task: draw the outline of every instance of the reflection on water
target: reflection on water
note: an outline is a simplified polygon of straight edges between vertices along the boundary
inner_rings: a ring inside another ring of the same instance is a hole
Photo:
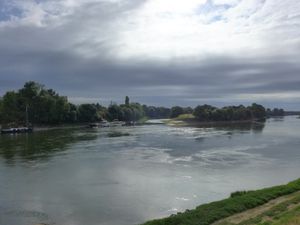
[[[12,164],[18,159],[29,160],[46,160],[53,155],[67,150],[69,146],[77,142],[94,140],[100,137],[114,137],[131,136],[129,132],[117,130],[123,128],[115,128],[111,129],[103,128],[100,135],[97,129],[60,129],[36,132],[31,134],[9,134],[1,136],[0,157],[3,157],[7,163]],[[265,123],[232,123],[234,124],[210,125],[206,125],[199,128],[187,128],[183,127],[179,128],[169,128],[169,131],[173,134],[181,136],[181,135],[190,133],[192,138],[198,141],[202,141],[206,138],[215,135],[226,135],[230,137],[235,134],[246,132],[262,132]],[[156,129],[158,128],[153,126],[152,128]],[[165,132],[164,128],[161,132]]]
[[[246,122],[242,123],[238,123],[212,124],[202,125],[201,128],[212,128],[218,130],[225,130],[235,132],[251,131],[256,132],[262,132],[265,126],[265,122]]]
[[[116,225],[127,225],[138,224],[146,220],[169,215],[200,204],[226,197],[233,191],[244,189],[252,189],[279,184],[297,178],[300,164],[299,138],[300,122],[296,117],[286,117],[282,119],[268,119],[266,123],[238,124],[198,127],[172,127],[161,124],[132,127],[119,127],[95,129],[77,129],[55,130],[16,135],[0,135],[0,224],[29,225],[40,223],[70,225],[95,224]]]
[[[78,131],[70,129],[61,130],[57,129],[57,130],[42,131],[28,134],[7,134],[1,136],[0,152],[0,156],[7,160],[5,161],[11,164],[15,162],[16,159],[20,158],[25,160],[29,160],[40,159],[45,160],[58,152],[63,152],[71,144],[82,141],[88,141],[97,138],[97,135],[92,133],[78,133]]]
[[[106,136],[111,137],[118,137],[127,136],[131,136],[129,135],[131,134],[122,132],[116,131],[108,133],[108,135]]]

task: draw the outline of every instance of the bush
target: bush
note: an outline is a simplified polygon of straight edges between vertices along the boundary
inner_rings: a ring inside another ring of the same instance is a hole
[[[289,194],[293,193],[300,190],[300,179],[284,185],[277,186],[254,191],[241,191],[232,193],[230,198],[223,200],[202,205],[193,210],[189,210],[183,213],[178,214],[167,218],[150,221],[145,223],[144,225],[208,225],[213,223],[219,220],[237,213],[262,205],[267,202],[278,197]]]
[[[231,193],[230,197],[233,197],[231,198],[238,196],[244,195],[245,194],[249,192],[246,191],[238,191]]]

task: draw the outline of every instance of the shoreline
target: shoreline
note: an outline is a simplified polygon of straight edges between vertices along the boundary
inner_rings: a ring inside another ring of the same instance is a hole
[[[193,127],[220,126],[244,124],[252,124],[263,125],[264,123],[265,122],[260,122],[256,120],[249,120],[231,121],[199,121],[195,119],[178,119],[174,118],[176,119],[170,119],[165,121],[165,124],[172,126],[182,127],[187,126]]]
[[[33,128],[34,132],[55,130],[68,129],[80,129],[89,128],[89,124],[91,123],[81,123],[79,124],[70,124],[52,125],[37,125],[33,126]],[[145,122],[141,123],[137,122],[135,126],[146,125],[153,125],[153,124]],[[0,128],[1,130],[1,125]]]
[[[278,220],[283,219],[279,216],[286,216],[286,213],[290,213],[289,209],[291,209],[290,205],[294,205],[297,204],[297,214],[300,220],[300,179],[298,179],[285,184],[252,191],[239,191],[232,193],[230,197],[222,200],[200,205],[193,209],[177,213],[165,218],[151,220],[142,224],[143,225],[222,225],[249,225],[266,224],[259,222],[264,222],[272,218],[275,222],[274,224],[278,225]],[[232,218],[241,217],[239,216],[253,210],[256,214],[251,215],[246,218],[242,218],[238,223],[234,223]],[[267,207],[265,211],[260,211],[256,213],[260,208],[270,205],[273,202],[278,202],[272,207]],[[294,195],[297,195],[291,201],[290,197]],[[280,200],[285,198],[285,202]],[[294,219],[292,216],[288,219]],[[266,218],[267,214],[270,218]],[[266,223],[270,225],[274,223]],[[281,203],[285,205],[282,207]],[[287,225],[291,225],[288,222]]]
[[[176,127],[216,127],[221,126],[250,124],[258,125],[259,126],[264,125],[265,121],[261,122],[257,120],[247,120],[225,121],[200,121],[195,118],[182,119],[180,118],[173,118],[171,119],[160,119],[159,118],[160,122],[151,122],[145,121],[136,123],[135,126],[148,125],[159,125],[163,124]],[[37,125],[33,126],[34,131],[46,131],[51,130],[70,129],[75,128],[73,129],[78,129],[87,128],[89,125],[89,123],[80,123],[78,124],[71,124],[49,125]],[[2,129],[2,125],[0,125],[0,129]],[[300,119],[300,115],[298,118]]]
[[[85,128],[89,125],[87,124],[73,124],[75,125],[67,124],[63,124],[65,125],[61,125],[45,126],[41,125],[33,126],[33,130],[36,131],[45,131],[54,130],[69,129],[76,128],[74,129]]]

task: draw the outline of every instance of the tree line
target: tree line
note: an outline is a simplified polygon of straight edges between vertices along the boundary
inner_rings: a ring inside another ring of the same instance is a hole
[[[203,121],[232,121],[253,120],[257,120],[264,119],[266,116],[266,109],[261,105],[254,103],[250,106],[246,107],[242,105],[236,106],[227,106],[222,108],[218,108],[210,105],[205,105],[197,106],[194,110],[193,114],[198,120]]]
[[[152,118],[168,118],[171,110],[168,108],[142,105],[138,103],[130,103],[129,97],[126,96],[124,104],[120,104],[120,105],[112,103],[107,107],[103,106],[98,103],[94,104],[84,104],[76,105],[68,101],[67,97],[61,96],[52,89],[47,89],[44,85],[31,81],[26,83],[22,88],[17,91],[7,91],[1,99],[0,97],[0,122],[3,124],[8,124],[12,123],[19,124],[24,124],[26,120],[26,112],[27,110],[28,120],[34,124],[52,124],[71,123],[94,122],[103,120],[114,121],[112,120],[129,121],[138,121],[145,117]]]
[[[266,111],[267,116],[271,117],[272,116],[284,116],[285,114],[285,113],[284,109],[280,108],[276,108],[272,109],[268,108]]]
[[[138,103],[131,103],[127,95],[123,104],[115,104],[111,103],[108,107],[103,106],[98,103],[94,104],[84,104],[76,105],[68,101],[67,97],[61,96],[52,89],[47,89],[44,85],[31,81],[26,83],[22,88],[17,91],[7,91],[0,100],[0,122],[3,124],[15,123],[20,125],[26,121],[26,111],[27,109],[28,120],[34,124],[52,124],[71,123],[94,122],[103,120],[114,121],[112,120],[129,121],[138,121],[144,118],[154,119],[169,118],[175,118],[183,114],[193,114],[197,120],[204,121],[224,121],[245,120],[260,119],[264,118],[271,113],[275,114],[282,113],[282,110],[275,109],[273,110],[267,110],[261,105],[254,103],[250,106],[246,107],[242,105],[238,106],[227,106],[222,108],[218,108],[210,105],[200,105],[195,108],[175,106],[171,108],[142,105]]]

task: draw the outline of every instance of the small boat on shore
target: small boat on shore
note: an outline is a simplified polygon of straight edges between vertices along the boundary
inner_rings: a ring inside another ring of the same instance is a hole
[[[109,122],[105,121],[101,121],[101,122],[94,123],[90,123],[89,126],[91,128],[96,128],[109,127],[110,126]]]
[[[20,128],[19,125],[21,124],[15,123],[11,123],[6,125],[7,128],[5,128],[1,127],[1,134],[12,134],[25,133],[29,133],[33,132],[33,128],[31,126],[29,122],[28,111],[28,105],[26,105],[26,125],[24,126],[23,122]]]
[[[124,126],[125,124],[125,122],[117,120],[113,120],[110,124],[111,128],[112,127]]]
[[[31,133],[33,130],[33,128],[27,127],[14,127],[16,128],[11,128],[1,129],[1,134],[9,134],[24,133]]]

